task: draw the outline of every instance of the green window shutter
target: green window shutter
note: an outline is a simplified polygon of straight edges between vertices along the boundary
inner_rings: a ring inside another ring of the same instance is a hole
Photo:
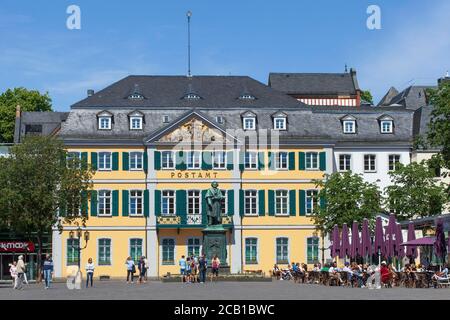
[[[145,173],[149,172],[148,171],[148,155],[146,150],[144,150],[143,155],[143,168]]]
[[[295,216],[296,214],[296,190],[290,190],[289,193],[289,204],[290,214],[291,216]]]
[[[129,191],[127,190],[122,190],[122,216],[129,216]]]
[[[161,170],[161,152],[159,151],[155,151],[154,154],[154,166],[155,170]]]
[[[186,223],[186,217],[187,213],[186,202],[187,201],[186,196],[187,195],[185,190],[177,190],[176,193],[176,214],[181,217],[181,223],[184,224]]]
[[[259,216],[264,216],[265,214],[265,190],[259,190],[258,193],[258,204]]]
[[[300,210],[300,216],[305,216],[306,214],[306,191],[304,190],[299,190]]]
[[[117,152],[113,152],[112,155],[112,169],[113,171],[117,171],[119,167],[119,153]]]
[[[295,170],[295,152],[289,152],[289,170]]]
[[[271,152],[268,153],[269,169],[271,170],[275,170],[275,153]]]
[[[299,170],[305,170],[305,161],[306,163],[305,154],[304,152],[299,152]]]
[[[180,151],[175,153],[176,157],[175,156],[176,164],[176,170],[186,170],[186,156],[184,152],[182,151]]]
[[[149,190],[144,190],[143,195],[144,200],[143,203],[144,206],[143,211],[145,217],[149,217]]]
[[[274,216],[275,214],[275,194],[274,190],[269,190],[268,193],[268,198],[269,212],[269,216]]]
[[[264,170],[265,166],[265,161],[264,152],[258,152],[258,170]]]
[[[98,153],[96,152],[91,152],[91,166],[94,171],[97,170],[98,166]]]
[[[232,170],[234,169],[233,160],[233,153],[234,155],[233,151],[228,151],[227,154],[227,170]]]
[[[122,155],[122,162],[123,168],[121,168],[125,171],[128,171],[129,169],[129,153],[127,152],[123,152]]]
[[[201,169],[204,170],[211,170],[212,168],[212,153],[208,151],[206,151],[202,153],[202,160]]]
[[[321,171],[325,171],[326,169],[326,152],[320,152],[319,155],[319,168]]]
[[[88,192],[86,191],[81,191],[81,213],[83,216],[87,216],[88,214]]]
[[[326,199],[324,197],[320,197],[319,201],[320,203],[320,208],[325,209],[326,207]]]
[[[98,201],[97,196],[97,192],[96,190],[92,190],[91,192],[90,190],[91,204],[91,216],[97,216],[97,203]]]
[[[227,190],[227,202],[228,210],[227,214],[230,216],[232,216],[234,213],[234,190]]]
[[[65,217],[67,213],[67,203],[65,198],[61,197],[60,199],[59,206],[59,216],[61,217]]]
[[[117,190],[113,190],[112,193],[112,216],[118,216],[119,206],[119,191]]]
[[[245,203],[244,194],[244,190],[239,190],[239,208],[240,216],[243,217],[245,213]]]
[[[82,152],[81,155],[81,165],[82,169],[86,170],[88,165],[88,153],[86,152]]]
[[[245,153],[244,151],[240,151],[239,154],[239,169],[241,172],[245,170]]]
[[[205,198],[207,191],[208,190],[202,190],[201,193],[201,207],[202,219],[202,223],[207,223],[207,202]]]
[[[155,206],[154,208],[155,216],[160,216],[161,214],[161,191],[159,190],[155,190],[155,201],[154,199]]]

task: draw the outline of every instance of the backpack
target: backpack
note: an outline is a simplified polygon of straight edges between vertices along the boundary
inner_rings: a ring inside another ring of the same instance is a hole
[[[134,273],[136,272],[136,268],[134,264],[132,266],[131,272]]]

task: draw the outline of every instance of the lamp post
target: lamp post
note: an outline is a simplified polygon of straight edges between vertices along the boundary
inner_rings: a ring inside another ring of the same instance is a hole
[[[76,231],[78,242],[77,252],[78,254],[78,269],[79,273],[81,269],[81,250],[85,249],[87,247],[90,235],[88,230],[87,232],[87,230],[83,232],[83,231],[79,225]],[[74,231],[70,231],[69,233],[69,237],[70,239],[74,239],[75,233]],[[84,237],[85,243],[85,244],[82,248],[81,246],[81,242]]]
[[[319,247],[319,251],[320,249],[322,254],[321,257],[321,259],[322,263],[320,264],[324,265],[325,259],[325,257],[324,253],[326,249],[324,245],[324,234],[322,231],[321,233],[322,247]],[[314,231],[313,234],[314,237],[318,237],[318,232],[316,231]]]

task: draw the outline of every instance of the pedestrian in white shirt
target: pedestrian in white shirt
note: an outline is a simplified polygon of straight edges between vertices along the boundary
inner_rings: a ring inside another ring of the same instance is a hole
[[[92,260],[92,258],[90,258],[89,257],[88,262],[86,265],[86,276],[87,274],[86,283],[86,289],[88,286],[90,280],[91,288],[93,285],[93,277],[95,266]]]

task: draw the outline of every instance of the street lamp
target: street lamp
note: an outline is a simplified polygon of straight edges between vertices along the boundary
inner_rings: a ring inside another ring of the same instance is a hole
[[[90,236],[89,231],[85,230],[83,235],[83,231],[79,225],[76,231],[78,242],[78,246],[77,250],[78,254],[78,269],[80,273],[81,267],[81,250],[85,249],[87,247]],[[70,239],[74,239],[75,233],[73,230],[69,232],[69,237]],[[81,247],[81,243],[83,237],[85,241],[85,244],[82,249]]]

